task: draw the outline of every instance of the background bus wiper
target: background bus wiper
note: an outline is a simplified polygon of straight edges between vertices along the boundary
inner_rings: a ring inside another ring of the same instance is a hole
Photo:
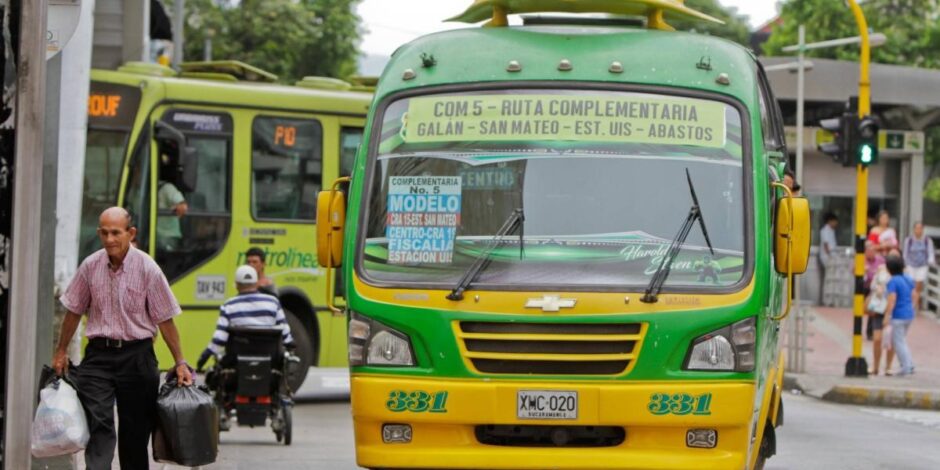
[[[690,192],[693,202],[688,215],[676,236],[672,241],[667,252],[653,276],[641,300],[645,303],[654,303],[658,301],[658,296],[671,270],[671,265],[678,254],[697,218],[707,245],[713,257],[714,251],[708,235],[703,216],[693,185],[688,168],[685,168]]]
[[[454,289],[447,295],[447,299],[457,301],[463,299],[463,295],[466,290],[475,280],[479,273],[489,265],[493,251],[497,248],[502,245],[505,236],[517,230],[519,231],[520,259],[524,257],[524,224],[525,218],[523,209],[518,208],[513,210],[502,226],[489,242],[489,246],[485,250],[466,271]]]

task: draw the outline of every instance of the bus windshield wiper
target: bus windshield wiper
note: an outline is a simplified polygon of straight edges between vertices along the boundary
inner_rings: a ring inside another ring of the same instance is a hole
[[[667,252],[653,276],[641,300],[645,303],[654,303],[658,301],[658,296],[671,270],[671,265],[678,254],[696,220],[698,220],[707,245],[713,257],[714,251],[708,235],[703,216],[694,188],[688,168],[686,168],[686,172],[689,188],[693,203],[685,221],[671,243]]]
[[[447,299],[457,301],[462,300],[464,293],[475,280],[478,275],[490,264],[492,254],[494,250],[503,244],[505,236],[517,230],[519,231],[520,259],[524,258],[524,226],[525,216],[522,208],[518,208],[513,210],[502,226],[492,238],[489,242],[489,246],[485,250],[466,271],[458,283],[447,296]]]

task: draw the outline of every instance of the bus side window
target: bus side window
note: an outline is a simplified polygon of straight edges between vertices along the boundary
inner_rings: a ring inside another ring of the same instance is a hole
[[[317,120],[274,117],[256,117],[252,127],[252,179],[251,198],[252,214],[255,219],[293,220],[314,221],[316,214],[316,196],[322,187],[322,126]]]
[[[764,143],[766,150],[774,150],[785,151],[786,144],[785,139],[785,134],[782,116],[778,104],[773,95],[762,66],[758,61],[758,64],[759,102],[761,113],[761,124]]]
[[[175,126],[186,135],[186,145],[195,160],[195,170],[198,175],[197,185],[191,188],[181,181],[175,168],[179,161],[178,149],[166,149],[159,141],[157,147],[160,151],[160,173],[157,179],[156,259],[170,281],[174,281],[213,257],[225,246],[231,224],[232,119],[228,114],[196,111],[174,111],[167,112],[163,119]]]
[[[359,128],[343,127],[341,131],[340,141],[341,145],[340,152],[340,176],[350,176],[353,171],[356,156],[359,147],[362,141],[363,129]]]

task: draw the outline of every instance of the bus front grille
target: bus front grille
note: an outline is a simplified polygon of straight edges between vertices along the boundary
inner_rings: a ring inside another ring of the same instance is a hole
[[[490,374],[589,375],[619,375],[627,373],[636,359],[646,330],[645,325],[638,323],[588,323],[582,324],[556,323],[481,322],[465,321],[454,323],[455,334],[462,346],[461,350],[470,368],[476,372]]]

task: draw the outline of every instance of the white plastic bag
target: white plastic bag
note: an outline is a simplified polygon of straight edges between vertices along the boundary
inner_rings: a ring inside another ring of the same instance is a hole
[[[40,403],[37,409],[33,423],[31,439],[31,451],[33,456],[39,458],[72,454],[85,448],[90,436],[83,408],[74,388],[63,380],[56,379],[40,391]]]

